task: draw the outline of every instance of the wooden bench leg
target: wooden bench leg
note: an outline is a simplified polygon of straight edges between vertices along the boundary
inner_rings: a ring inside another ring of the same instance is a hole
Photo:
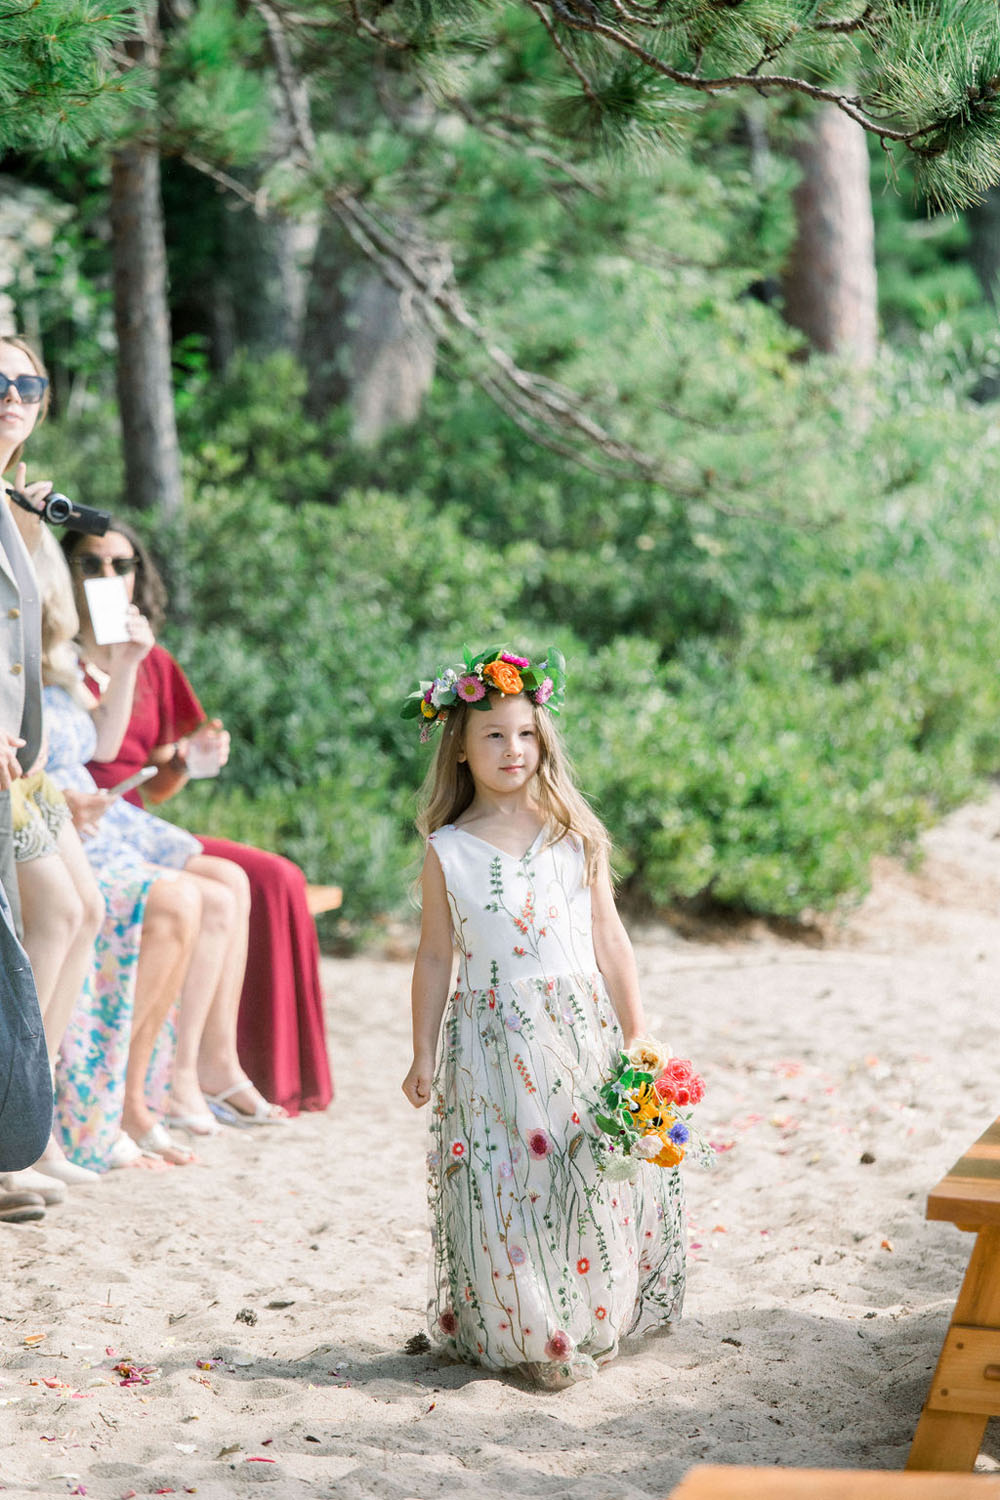
[[[979,1231],[906,1465],[907,1469],[950,1471],[971,1471],[978,1455],[989,1416],[1000,1416],[1000,1226],[987,1226]]]

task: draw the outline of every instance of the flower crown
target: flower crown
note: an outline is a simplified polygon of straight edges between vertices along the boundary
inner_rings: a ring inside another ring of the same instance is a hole
[[[477,710],[488,710],[492,707],[488,695],[492,691],[511,696],[526,692],[534,703],[558,715],[565,693],[565,660],[558,648],[550,647],[544,660],[534,667],[528,658],[500,648],[491,648],[474,656],[465,648],[463,662],[443,669],[432,681],[421,681],[419,688],[408,695],[401,712],[403,719],[418,718],[423,720],[420,738],[422,743],[426,743],[435,724],[444,722],[452,705],[462,702]]]

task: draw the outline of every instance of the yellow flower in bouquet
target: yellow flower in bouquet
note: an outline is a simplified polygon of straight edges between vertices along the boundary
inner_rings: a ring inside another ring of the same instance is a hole
[[[675,1117],[663,1103],[657,1093],[653,1083],[641,1085],[632,1091],[627,1104],[634,1126],[642,1133],[658,1130],[665,1120],[673,1121]]]
[[[689,1108],[701,1101],[705,1085],[687,1060],[672,1057],[669,1048],[662,1042],[644,1038],[637,1041],[628,1052],[621,1052],[612,1074],[599,1090],[594,1122],[605,1139],[608,1157],[602,1168],[617,1176],[636,1171],[630,1161],[644,1162],[661,1167],[674,1167],[684,1159],[691,1136]],[[709,1149],[696,1139],[699,1153],[704,1157]]]

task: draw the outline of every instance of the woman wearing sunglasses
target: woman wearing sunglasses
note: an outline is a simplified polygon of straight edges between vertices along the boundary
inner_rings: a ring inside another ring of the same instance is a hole
[[[40,625],[37,583],[29,560],[39,537],[39,522],[23,513],[18,525],[6,501],[7,482],[0,478],[0,1093],[0,1170],[23,1167],[44,1148],[52,1120],[52,1091],[38,991],[27,955],[18,940],[20,909],[14,857],[13,792],[23,806],[22,769],[38,755],[41,734]],[[17,339],[0,339],[0,475],[9,472],[23,490],[27,475],[19,462],[23,443],[43,413],[47,382],[31,351]],[[26,1191],[5,1177],[0,1188],[0,1220],[14,1223],[43,1217],[47,1195]],[[37,485],[35,504],[45,499],[51,485]]]
[[[93,1039],[101,1006],[107,1006],[112,1020],[102,1046],[90,1048],[86,1109],[77,1110],[78,1125],[51,1141],[32,1173],[15,1173],[10,1186],[40,1188],[45,1202],[53,1201],[59,1190],[54,1179],[73,1184],[94,1180],[94,1172],[140,1151],[119,1135],[123,1121],[136,1137],[147,1138],[155,1123],[145,1098],[146,1071],[156,1040],[177,990],[170,987],[177,928],[169,920],[172,899],[152,871],[137,880],[133,871],[117,867],[96,883],[60,790],[32,764],[41,744],[41,703],[39,699],[39,732],[28,747],[27,776],[18,777],[12,788],[17,877],[23,911],[25,946],[34,972],[50,1063],[55,1068],[68,1031],[77,1026]],[[14,487],[35,508],[52,488],[48,482],[27,483],[23,446],[44,413],[47,382],[40,360],[26,342],[0,339],[0,470],[13,468]],[[44,587],[46,547],[56,546],[44,526],[4,496],[4,513],[15,520],[34,556],[33,590],[37,601]],[[145,970],[142,984],[136,981],[141,938]],[[190,1160],[190,1153],[169,1154],[167,1159]],[[39,649],[44,656],[42,623],[39,619]],[[66,1161],[63,1144],[77,1160]]]
[[[307,907],[305,879],[299,867],[279,855],[223,839],[199,837],[206,854],[239,866],[249,879],[251,898],[249,952],[239,1011],[238,1044],[240,1059],[261,1094],[282,1104],[289,1114],[326,1108],[333,1094],[326,1044],[315,925]],[[99,786],[111,786],[146,764],[158,765],[158,775],[128,800],[163,802],[183,786],[198,754],[215,753],[219,765],[228,757],[229,737],[218,720],[209,720],[181,668],[167,651],[156,644],[140,665],[131,718],[116,757],[93,759],[89,768]],[[81,621],[80,646],[94,686],[110,684],[112,670],[108,648],[96,643],[82,584],[87,577],[123,576],[131,598],[158,633],[166,610],[166,590],[147,549],[133,528],[119,520],[103,538],[67,531],[61,540],[73,576]],[[222,1118],[245,1113],[245,1101],[236,1096],[210,1101]]]

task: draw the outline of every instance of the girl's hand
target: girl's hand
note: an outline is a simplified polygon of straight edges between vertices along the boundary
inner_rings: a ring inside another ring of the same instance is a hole
[[[431,1095],[431,1086],[433,1074],[433,1059],[415,1057],[410,1069],[402,1084],[402,1091],[414,1108],[420,1108],[428,1103]]]
[[[148,620],[141,614],[136,606],[132,605],[129,609],[126,625],[130,635],[128,641],[115,643],[109,647],[112,665],[112,673],[115,666],[124,665],[137,666],[149,653],[156,642]]]
[[[106,791],[86,792],[64,787],[64,793],[74,826],[81,838],[93,837],[97,833],[100,819],[108,809],[110,803]]]

